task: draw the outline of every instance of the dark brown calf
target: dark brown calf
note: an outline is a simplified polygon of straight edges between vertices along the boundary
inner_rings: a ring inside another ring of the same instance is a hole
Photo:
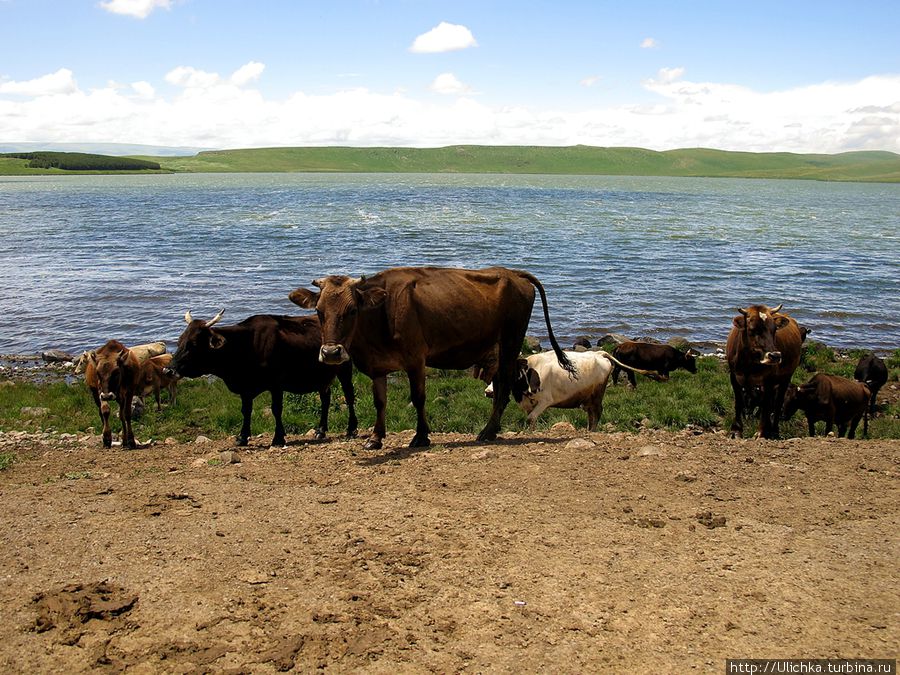
[[[825,435],[830,433],[834,424],[837,424],[839,437],[846,433],[848,439],[853,439],[860,419],[864,419],[864,436],[868,434],[868,406],[870,391],[865,384],[839,376],[818,373],[805,383],[798,387],[793,385],[789,387],[784,400],[784,416],[786,420],[793,416],[797,410],[803,410],[807,419],[810,437],[815,435],[815,422],[825,421]]]
[[[696,361],[693,354],[682,352],[672,346],[641,342],[631,341],[619,344],[613,352],[614,357],[623,363],[635,368],[655,371],[667,379],[672,370],[682,368],[691,373],[696,373]],[[636,387],[636,379],[634,371],[625,370],[626,375],[632,387]],[[624,369],[616,365],[612,374],[613,383],[618,383],[619,375]]]
[[[109,401],[116,400],[119,406],[119,415],[122,425],[122,444],[124,448],[135,449],[136,443],[132,428],[132,402],[139,385],[141,367],[136,355],[121,343],[115,340],[109,340],[104,346],[90,353],[85,370],[85,381],[98,408],[103,426],[102,432],[103,446],[109,448],[112,444],[112,435],[109,421],[110,411]]]

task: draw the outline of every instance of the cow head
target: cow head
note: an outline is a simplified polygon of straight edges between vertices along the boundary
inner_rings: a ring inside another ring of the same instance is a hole
[[[808,382],[799,386],[791,384],[787,387],[783,404],[782,413],[782,419],[788,420],[799,410],[807,411],[815,409],[822,406],[827,405],[827,401],[820,400],[818,387],[814,383]]]
[[[219,331],[213,330],[213,326],[222,319],[224,308],[210,320],[206,321],[193,318],[190,311],[185,312],[184,319],[188,325],[178,340],[177,350],[164,370],[166,374],[188,377],[196,377],[209,372],[209,363],[216,358],[218,351],[226,344],[226,339]]]
[[[745,309],[738,308],[740,315],[734,318],[733,324],[743,335],[743,347],[752,362],[762,365],[776,365],[781,362],[782,356],[776,345],[775,336],[777,330],[786,327],[789,323],[788,317],[778,314],[782,304],[773,310],[763,305],[753,305]]]
[[[696,372],[696,357],[697,353],[692,350],[689,350],[681,355],[681,364],[684,369],[693,374],[697,373]]]
[[[321,290],[317,292],[301,288],[289,293],[289,299],[296,304],[307,309],[315,309],[321,326],[322,338],[319,360],[327,364],[340,364],[350,359],[350,349],[357,332],[358,319],[361,312],[380,306],[386,299],[386,291],[381,287],[369,284],[365,278],[355,279],[344,276],[330,276],[311,282]]]
[[[539,393],[541,389],[541,378],[535,369],[529,367],[527,359],[521,358],[517,360],[515,376],[512,385],[511,389],[514,400],[519,404],[527,396],[533,396]]]
[[[104,346],[97,350],[88,353],[89,366],[93,371],[100,401],[116,400],[116,393],[120,388],[122,380],[122,369],[126,364],[131,352],[122,344],[114,340],[110,340]]]

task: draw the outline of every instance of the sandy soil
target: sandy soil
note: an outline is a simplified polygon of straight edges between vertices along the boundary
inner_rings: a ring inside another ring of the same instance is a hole
[[[14,449],[20,460],[0,474],[0,575],[0,672],[82,672],[86,671],[267,673],[280,671],[451,672],[723,672],[725,658],[849,657],[896,658],[900,639],[900,441],[851,441],[831,438],[733,441],[718,433],[593,434],[564,428],[545,433],[508,433],[494,445],[476,445],[469,437],[435,434],[429,450],[412,452],[402,447],[412,434],[389,434],[385,451],[364,452],[361,439],[313,443],[297,437],[287,448],[249,447],[229,456],[229,443],[155,445],[135,451],[103,450],[97,437],[37,437],[15,432],[0,434],[0,451]]]

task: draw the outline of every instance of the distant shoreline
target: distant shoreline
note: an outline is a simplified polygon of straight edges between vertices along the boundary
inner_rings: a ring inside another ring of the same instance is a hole
[[[842,182],[900,183],[900,154],[883,151],[863,151],[835,154],[755,153],[698,148],[658,151],[626,147],[562,146],[502,146],[456,145],[437,148],[377,147],[285,147],[204,151],[188,156],[126,155],[131,158],[159,163],[163,173],[445,173],[585,175],[784,179]],[[29,168],[24,160],[0,157],[0,175],[64,175],[90,172]]]

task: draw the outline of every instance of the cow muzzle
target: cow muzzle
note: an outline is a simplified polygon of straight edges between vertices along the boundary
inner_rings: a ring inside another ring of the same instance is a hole
[[[350,357],[343,345],[328,344],[321,346],[319,358],[320,362],[331,365],[337,365],[348,361]]]
[[[117,399],[115,393],[111,392],[104,392],[99,395],[100,400],[103,401],[109,401]]]
[[[761,364],[766,365],[776,365],[781,363],[782,357],[781,352],[776,351],[772,352],[766,352],[762,360],[761,359]]]

